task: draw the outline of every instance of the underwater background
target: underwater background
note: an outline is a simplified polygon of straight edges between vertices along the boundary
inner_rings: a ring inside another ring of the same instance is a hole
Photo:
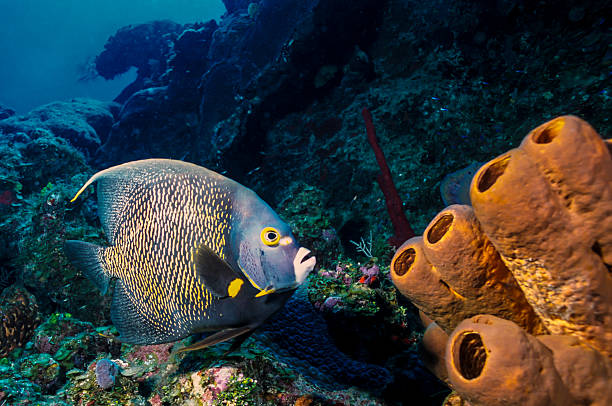
[[[556,116],[573,113],[589,122],[604,139],[612,137],[609,120],[612,115],[612,1],[552,1],[270,0],[85,2],[28,0],[15,2],[0,0],[0,267],[0,404],[83,405],[441,405],[450,390],[424,367],[419,357],[422,328],[416,308],[398,292],[389,278],[389,264],[395,249],[410,232],[395,229],[377,178],[381,169],[367,135],[362,110],[367,107],[410,227],[419,235],[445,205],[466,201],[462,190],[480,164],[518,145],[529,130]],[[70,200],[91,175],[110,166],[142,158],[172,158],[203,165],[251,188],[290,224],[300,244],[313,250],[318,265],[303,288],[235,352],[228,343],[180,355],[171,352],[176,344],[143,346],[118,343],[110,318],[111,297],[103,294],[67,260],[62,248],[67,239],[106,244],[93,192],[70,204]]]

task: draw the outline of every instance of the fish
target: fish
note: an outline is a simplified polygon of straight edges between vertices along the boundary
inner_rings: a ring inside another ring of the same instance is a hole
[[[447,206],[455,204],[471,205],[470,192],[470,187],[473,176],[484,163],[482,162],[475,162],[466,167],[445,176],[440,185],[440,192],[444,205]]]
[[[194,164],[172,159],[145,159],[114,166],[96,173],[84,184],[71,201],[75,201],[94,182],[97,188],[98,212],[109,246],[74,240],[66,240],[64,250],[70,262],[95,284],[103,294],[112,290],[111,320],[119,333],[118,339],[126,343],[146,345],[174,342],[198,333],[214,332],[203,340],[182,348],[181,352],[204,348],[240,336],[245,337],[283,306],[316,265],[316,260],[309,250],[299,245],[289,226],[252,190],[216,172]]]

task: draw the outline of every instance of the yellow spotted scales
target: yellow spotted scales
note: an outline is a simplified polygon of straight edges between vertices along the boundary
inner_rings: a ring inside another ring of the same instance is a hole
[[[173,335],[175,331],[167,331],[170,327],[184,331],[189,328],[203,316],[207,316],[212,297],[197,280],[194,256],[199,245],[202,241],[218,255],[225,260],[224,248],[230,228],[230,192],[213,180],[204,180],[185,174],[170,176],[166,173],[156,173],[152,175],[145,174],[144,183],[151,185],[128,197],[131,201],[126,205],[125,222],[114,237],[114,246],[104,250],[104,259],[110,274],[121,279],[134,306],[144,306],[143,313],[151,325],[165,333]],[[142,299],[138,304],[128,292],[137,292]],[[196,189],[204,192],[196,194]]]

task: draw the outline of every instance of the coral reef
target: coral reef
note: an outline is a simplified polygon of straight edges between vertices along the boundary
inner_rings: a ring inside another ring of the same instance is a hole
[[[92,156],[100,145],[105,142],[115,121],[115,116],[119,111],[119,104],[98,101],[90,99],[77,98],[67,102],[54,102],[37,108],[22,116],[13,116],[0,121],[0,131],[6,133],[24,133],[32,138],[36,138],[36,133],[40,133],[41,129],[50,131],[57,137],[64,139],[87,156]]]
[[[42,353],[40,354],[34,354],[21,359],[18,366],[18,370],[20,375],[31,380],[32,382],[40,387],[43,394],[54,393],[59,387],[62,372],[59,363],[48,354]]]
[[[319,188],[300,182],[296,182],[292,186],[286,198],[279,205],[279,212],[281,217],[287,220],[298,240],[304,246],[308,247],[317,258],[317,265],[321,267],[331,266],[331,261],[339,256],[343,251],[337,231],[333,228],[331,219],[325,209],[325,194]]]
[[[228,352],[230,345],[226,343],[201,351],[177,356],[171,354],[172,344],[152,346],[134,346],[117,343],[112,337],[114,331],[107,328],[94,329],[90,323],[81,322],[65,314],[53,314],[39,327],[33,340],[23,350],[23,356],[16,358],[12,356],[0,359],[0,400],[15,405],[28,399],[41,404],[146,404],[183,404],[187,403],[213,405],[239,404],[244,405],[294,405],[300,398],[303,403],[309,398],[314,405],[377,405],[382,404],[363,390],[325,390],[314,385],[297,370],[281,362],[256,340],[250,339],[236,352]]]
[[[21,231],[20,249],[13,260],[14,264],[22,270],[21,280],[39,299],[42,305],[50,311],[68,312],[81,319],[98,323],[105,323],[108,318],[108,310],[105,305],[110,302],[110,298],[103,298],[87,278],[71,265],[63,253],[63,246],[66,239],[77,238],[85,238],[91,241],[99,242],[103,240],[102,231],[96,226],[88,225],[82,215],[82,211],[92,210],[85,205],[80,207],[71,205],[69,201],[80,184],[88,175],[76,175],[68,185],[61,181],[57,184],[49,183],[41,189],[39,193],[33,193],[27,200],[20,215],[26,212],[30,219],[27,229]]]
[[[12,116],[15,114],[15,111],[10,108],[0,104],[0,120],[2,120]]]
[[[68,201],[90,171],[83,154],[70,145],[65,139],[56,136],[49,130],[38,128],[26,134],[22,132],[9,133],[0,135],[0,194],[3,198],[0,208],[0,286],[4,287],[16,283],[25,286],[29,292],[35,295],[38,303],[46,314],[57,310],[72,313],[87,320],[105,322],[103,300],[85,278],[69,265],[61,250],[66,237],[85,237],[96,241],[102,238],[91,202],[69,206]]]
[[[429,324],[424,340],[428,366],[472,405],[488,405],[609,404],[612,400],[612,391],[609,386],[612,368],[611,344],[612,288],[608,242],[612,226],[609,222],[612,206],[612,157],[605,143],[589,124],[574,116],[561,116],[537,127],[526,136],[520,146],[484,164],[474,175],[470,195],[473,206],[450,206],[433,219],[423,236],[409,240],[396,253],[391,263],[393,283],[436,323]]]
[[[463,174],[447,176],[473,162],[483,162],[518,144],[522,136],[542,120],[569,113],[585,117],[608,138],[612,101],[609,84],[611,34],[608,1],[500,1],[496,2],[389,0],[380,1],[228,0],[222,20],[182,25],[169,22],[156,22],[120,29],[97,59],[100,76],[111,77],[135,65],[138,78],[115,99],[120,105],[77,100],[48,106],[17,118],[11,109],[0,107],[0,286],[22,286],[35,296],[43,322],[29,342],[25,338],[0,361],[0,404],[138,404],[229,403],[229,399],[249,404],[312,405],[440,404],[447,391],[429,375],[417,357],[417,343],[421,333],[414,307],[393,288],[388,278],[389,237],[393,234],[382,191],[375,184],[380,170],[363,136],[362,106],[367,106],[376,120],[378,146],[388,153],[388,164],[410,225],[427,239],[430,220],[448,203],[467,203]],[[173,358],[172,346],[134,347],[115,342],[108,320],[108,300],[67,263],[60,249],[66,238],[102,241],[94,199],[86,198],[74,205],[67,203],[87,175],[110,164],[150,156],[180,158],[216,169],[252,188],[289,221],[303,245],[314,247],[322,269],[312,276],[308,297],[297,296],[294,310],[313,317],[312,325],[279,319],[228,355],[229,344]],[[480,301],[523,328],[507,327],[524,349],[538,355],[542,388],[555,388],[553,366],[569,399],[585,403],[606,402],[607,358],[591,346],[605,347],[599,316],[606,317],[598,290],[590,291],[578,277],[570,282],[582,291],[575,296],[552,277],[552,292],[516,297],[529,278],[504,279],[531,256],[526,239],[517,258],[496,246],[495,238],[506,240],[481,225],[479,245],[454,256],[433,257],[434,248],[444,244],[444,236],[419,257],[436,266],[446,285],[432,279],[432,292],[458,312],[454,318],[428,307],[440,324],[424,319],[425,364],[446,382],[463,379],[461,361],[478,360],[482,350],[474,336],[458,335],[458,367],[448,375],[446,348],[452,328],[462,328],[462,318],[474,316]],[[552,161],[541,160],[525,148],[506,170],[529,154],[535,168],[551,164],[561,172],[544,171],[561,214],[557,225],[571,240],[581,232],[592,235],[566,251],[608,261],[606,211],[588,209],[604,189],[589,190],[563,174],[592,168],[562,154]],[[481,277],[470,277],[433,263],[456,263],[460,272],[473,263],[494,258],[493,246],[505,268],[480,266]],[[105,358],[120,367],[113,387],[105,390],[97,384],[95,368]],[[592,294],[594,314],[577,318]],[[560,293],[573,299],[567,309],[558,306]],[[467,404],[456,392],[447,399],[448,404]],[[297,337],[303,336],[311,348],[294,347]],[[514,301],[498,293],[507,282]],[[540,276],[549,262],[533,264]],[[329,388],[318,387],[316,379],[332,381]],[[468,318],[470,332],[483,325]],[[561,249],[545,236],[552,253]],[[543,328],[556,335],[532,336]],[[587,142],[576,147],[575,155],[584,153]],[[484,331],[481,340],[485,349],[490,336]],[[567,325],[554,315],[565,311]],[[555,140],[528,147],[554,146]],[[480,318],[498,326],[497,318]],[[461,396],[476,405],[478,398]],[[502,184],[494,183],[483,196]]]

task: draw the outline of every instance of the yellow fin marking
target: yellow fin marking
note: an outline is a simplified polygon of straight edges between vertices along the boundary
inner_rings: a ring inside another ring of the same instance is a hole
[[[255,295],[255,297],[259,297],[275,292],[275,289],[273,288],[269,289],[266,289],[261,291]]]
[[[244,283],[242,279],[236,278],[229,284],[228,289],[228,295],[233,298],[234,297],[238,294],[241,288],[243,283]]]
[[[244,269],[239,263],[238,265],[239,267],[243,273],[252,285],[252,286],[256,288],[257,290],[262,291],[263,289],[256,284]]]
[[[85,184],[77,193],[70,201],[70,203],[73,203],[87,188],[90,184],[89,182]]]
[[[91,184],[103,176],[109,173],[114,170],[118,167],[111,167],[98,172],[91,177],[81,188],[77,193],[70,201],[71,203],[75,201]],[[127,164],[122,164],[125,165]]]

